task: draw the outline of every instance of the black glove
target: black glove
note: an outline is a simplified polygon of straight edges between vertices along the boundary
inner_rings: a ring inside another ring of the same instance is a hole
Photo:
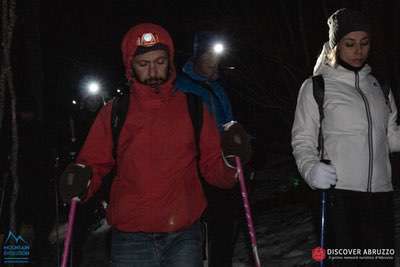
[[[224,156],[229,162],[232,165],[236,165],[231,163],[235,162],[233,156],[237,156],[240,158],[243,165],[249,162],[251,158],[252,152],[251,148],[250,139],[248,135],[240,123],[235,122],[233,123],[229,123],[224,126],[224,131],[222,134],[222,138],[221,143]]]
[[[69,203],[73,197],[83,198],[87,190],[88,184],[90,179],[92,175],[92,171],[90,167],[80,164],[76,164],[70,163],[66,168],[62,174],[61,173],[59,184],[59,188],[60,196],[64,203]]]

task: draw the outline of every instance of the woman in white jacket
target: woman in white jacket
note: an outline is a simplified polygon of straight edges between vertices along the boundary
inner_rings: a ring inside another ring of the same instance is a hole
[[[313,95],[313,85],[311,77],[303,83],[299,93],[292,133],[292,142],[293,152],[300,173],[312,189],[334,189],[329,192],[333,201],[328,208],[328,241],[327,248],[394,248],[391,169],[388,152],[400,150],[400,130],[396,123],[397,109],[391,92],[387,101],[377,79],[372,75],[370,66],[366,63],[370,48],[370,30],[365,17],[360,12],[341,8],[328,18],[329,32],[329,42],[326,42],[314,68],[314,75],[322,75],[325,86],[323,109],[324,116],[321,127],[323,136],[324,156],[318,150],[318,136],[320,124],[320,116],[317,103]],[[329,160],[330,164],[322,163],[321,159]],[[373,266],[379,266],[374,261]]]

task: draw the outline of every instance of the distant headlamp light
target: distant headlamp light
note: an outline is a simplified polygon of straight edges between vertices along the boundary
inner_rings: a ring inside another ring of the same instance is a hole
[[[217,43],[213,45],[213,52],[218,55],[222,54],[224,50],[224,45],[221,43]]]
[[[99,93],[100,89],[100,85],[96,82],[90,82],[88,85],[88,90],[90,94],[95,95]]]

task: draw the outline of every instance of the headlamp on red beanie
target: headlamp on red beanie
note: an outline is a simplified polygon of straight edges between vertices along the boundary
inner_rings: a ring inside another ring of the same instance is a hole
[[[147,32],[138,37],[136,42],[137,46],[137,47],[136,51],[134,55],[136,56],[142,54],[152,51],[157,50],[164,50],[168,52],[168,47],[165,45],[159,42],[159,39],[157,34],[151,32]]]
[[[149,33],[145,33],[138,37],[137,42],[137,46],[141,46],[148,47],[152,46],[159,42],[158,36],[157,35],[150,32]]]

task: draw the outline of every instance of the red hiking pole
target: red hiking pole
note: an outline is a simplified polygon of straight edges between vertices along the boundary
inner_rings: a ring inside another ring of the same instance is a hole
[[[240,183],[241,193],[245,210],[246,218],[250,237],[255,264],[256,267],[261,267],[257,246],[256,239],[256,235],[253,223],[251,211],[248,199],[248,196],[246,188],[244,176],[240,158],[236,156],[235,157],[236,165]]]
[[[66,236],[64,243],[64,247],[61,267],[66,267],[68,262],[68,256],[71,243],[72,234],[73,230],[73,227],[75,219],[76,209],[79,199],[75,197],[71,199],[71,204],[69,212],[67,229]]]

